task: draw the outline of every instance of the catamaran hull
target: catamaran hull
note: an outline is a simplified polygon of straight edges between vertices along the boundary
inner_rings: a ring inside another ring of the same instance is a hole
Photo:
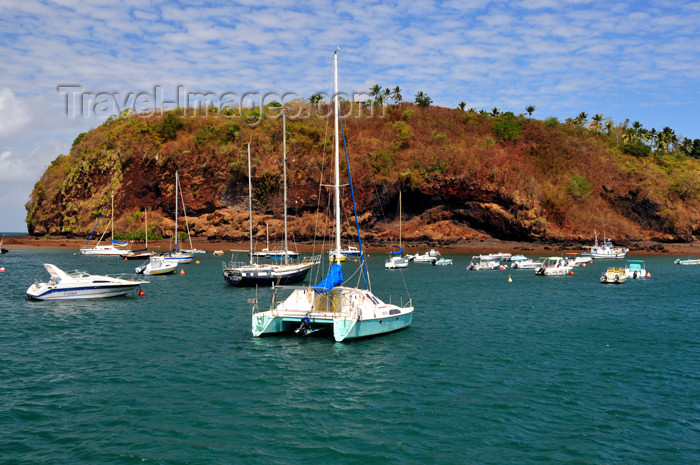
[[[128,284],[105,287],[101,286],[86,286],[62,289],[54,288],[50,288],[43,286],[39,287],[31,286],[27,291],[27,299],[44,301],[51,300],[70,300],[117,297],[127,295],[141,284],[137,283],[135,284]]]
[[[298,283],[304,281],[311,267],[307,267],[292,271],[282,272],[265,270],[247,271],[242,271],[235,269],[225,269],[223,272],[224,279],[227,284],[240,287],[261,285],[259,286],[269,286],[273,284],[282,285]]]
[[[378,319],[358,320],[339,318],[311,318],[312,328],[332,328],[334,338],[337,343],[350,340],[370,337],[401,330],[412,325],[413,311],[400,314]],[[299,327],[302,316],[287,316],[275,315],[265,312],[253,315],[253,333],[254,337],[284,333],[292,333]]]

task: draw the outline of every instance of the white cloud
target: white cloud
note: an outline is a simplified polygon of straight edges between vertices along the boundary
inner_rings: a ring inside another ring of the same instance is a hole
[[[0,137],[8,136],[15,133],[29,123],[30,119],[30,114],[29,110],[20,99],[18,99],[12,90],[8,88],[2,88],[0,91]]]

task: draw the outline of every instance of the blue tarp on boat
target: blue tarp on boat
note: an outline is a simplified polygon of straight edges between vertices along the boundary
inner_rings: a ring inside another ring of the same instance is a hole
[[[316,293],[325,293],[329,291],[334,287],[343,283],[342,267],[336,263],[330,269],[326,277],[319,283],[315,286],[313,288]]]

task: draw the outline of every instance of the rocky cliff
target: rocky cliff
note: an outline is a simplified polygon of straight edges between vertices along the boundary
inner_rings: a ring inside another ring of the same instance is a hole
[[[370,242],[392,241],[398,238],[398,199],[402,192],[402,232],[403,240],[449,242],[488,237],[523,241],[590,242],[595,230],[613,237],[616,242],[651,240],[671,242],[691,241],[700,228],[700,162],[674,150],[632,151],[624,126],[597,131],[551,118],[541,121],[511,114],[491,115],[436,107],[420,108],[406,103],[369,116],[346,115],[344,123],[356,201],[363,234]],[[57,156],[36,185],[27,206],[27,222],[30,234],[88,235],[102,212],[109,218],[109,200],[114,197],[114,229],[123,237],[135,237],[144,227],[143,211],[147,208],[150,233],[169,237],[174,229],[175,171],[179,172],[189,225],[195,236],[237,240],[248,238],[248,144],[251,148],[254,220],[256,240],[264,242],[267,224],[272,241],[282,236],[282,177],[283,139],[281,118],[275,118],[273,106],[262,119],[258,114],[197,114],[185,116],[175,111],[162,115],[123,115],[77,137],[69,154]],[[326,117],[312,116],[287,120],[287,163],[289,231],[296,242],[322,237],[328,232],[330,200],[329,190],[332,147],[332,120]],[[345,235],[354,236],[350,189],[343,188]],[[346,163],[342,161],[343,182],[347,182]],[[102,220],[100,230],[109,222]]]

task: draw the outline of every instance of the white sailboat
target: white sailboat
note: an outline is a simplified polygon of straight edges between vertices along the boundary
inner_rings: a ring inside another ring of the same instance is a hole
[[[190,263],[193,259],[193,255],[190,253],[186,253],[178,249],[178,195],[180,187],[179,184],[179,176],[176,170],[175,181],[175,219],[174,242],[174,246],[172,250],[163,254],[162,255],[166,261],[181,264],[185,264]],[[184,210],[184,196],[183,198],[183,212]],[[188,237],[189,235],[189,229],[188,231]]]
[[[401,255],[402,253],[402,218],[401,220],[402,212],[402,200],[401,191],[399,191],[399,250],[397,251],[390,252],[391,257],[385,261],[385,269],[392,269],[407,268],[409,260]]]
[[[252,200],[252,190],[250,154],[250,143],[248,149],[249,204],[249,235],[250,239],[249,264],[235,262],[223,263],[223,277],[227,284],[234,286],[252,286],[261,285],[268,286],[274,284],[282,285],[303,282],[312,266],[320,262],[320,256],[308,257],[301,262],[296,261],[292,262],[290,254],[284,254],[281,263],[261,264],[255,262],[256,255],[253,251]],[[287,250],[287,236],[288,232],[287,219],[287,193],[286,170],[286,117],[283,111],[283,157],[284,199],[283,203],[284,215],[284,249]]]
[[[360,257],[368,289],[343,285],[342,269],[339,254],[336,263],[332,265],[326,278],[316,286],[310,287],[294,288],[289,296],[277,305],[275,297],[278,289],[273,287],[273,297],[269,310],[259,311],[256,299],[252,317],[252,332],[255,337],[272,334],[290,332],[296,328],[296,332],[305,335],[315,331],[324,330],[332,331],[335,342],[382,334],[402,329],[411,326],[414,308],[410,299],[404,307],[385,303],[372,293],[363,257]],[[334,128],[335,183],[334,181],[335,245],[336,250],[341,250],[339,132],[338,79],[337,74],[337,51],[334,55],[334,111],[335,115]]]
[[[111,232],[111,244],[99,245],[107,231],[107,227],[97,243],[94,247],[84,247],[80,249],[81,254],[86,255],[92,255],[111,256],[125,254],[130,252],[130,250],[126,249],[126,243],[119,242],[114,240],[113,227],[114,222],[113,211],[114,200],[112,195],[110,200],[111,206],[111,218],[108,227]],[[89,243],[92,233],[85,244]]]

